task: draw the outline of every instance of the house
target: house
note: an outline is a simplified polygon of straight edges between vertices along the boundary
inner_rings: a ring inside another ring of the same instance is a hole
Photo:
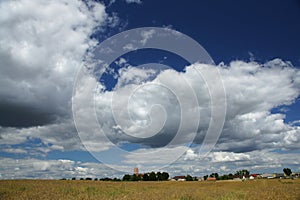
[[[248,175],[251,176],[255,178],[256,178],[260,175],[258,174],[252,174]]]
[[[290,175],[293,177],[298,178],[300,176],[300,172],[295,172]]]
[[[249,177],[250,180],[253,180],[259,177],[259,174],[250,174]]]
[[[263,178],[273,179],[274,178],[279,178],[284,177],[284,174],[282,173],[268,173],[264,174],[261,174],[260,177]]]
[[[181,181],[185,181],[186,179],[186,177],[184,176],[174,176],[171,180]]]
[[[284,177],[284,173],[273,173],[273,177],[276,178],[280,178]]]
[[[208,176],[207,181],[216,181],[216,178],[214,177],[209,177]]]
[[[261,174],[260,177],[262,178],[266,178],[270,179],[274,178],[272,173],[264,173],[266,174]]]

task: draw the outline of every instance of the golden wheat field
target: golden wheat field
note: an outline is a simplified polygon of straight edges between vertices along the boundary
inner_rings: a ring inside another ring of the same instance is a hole
[[[239,181],[196,182],[175,182],[171,181],[165,182],[114,182],[92,181],[86,181],[78,180],[74,181],[68,180],[0,180],[0,199],[49,199],[70,199],[74,200],[79,199],[103,199],[107,200],[112,199],[141,199],[145,200],[150,199],[166,199],[170,200],[176,199],[180,200],[213,199],[227,200],[232,199],[255,199],[259,200],[264,199],[276,199],[280,200],[289,199],[300,199],[300,179],[294,180],[251,180],[243,182]]]

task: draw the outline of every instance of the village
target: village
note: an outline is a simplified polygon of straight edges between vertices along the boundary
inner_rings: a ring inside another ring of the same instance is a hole
[[[239,170],[234,173],[224,174],[220,175],[217,173],[212,173],[209,175],[205,175],[201,177],[197,176],[193,176],[188,174],[186,175],[177,175],[170,177],[168,172],[153,172],[155,171],[144,173],[140,173],[137,167],[133,169],[133,174],[125,174],[121,179],[116,177],[112,178],[107,177],[101,178],[96,178],[88,177],[84,178],[82,177],[78,179],[74,177],[69,180],[79,180],[112,181],[241,181],[261,179],[298,179],[300,175],[300,172],[292,172],[292,170],[288,168],[284,168],[282,173],[252,173],[245,169]],[[68,180],[67,178],[63,178],[63,180]]]
[[[244,170],[240,170],[236,171],[233,175],[232,173],[220,175],[217,173],[211,173],[210,175],[206,175],[202,177],[198,177],[189,175],[190,174],[184,175],[180,175],[174,176],[170,178],[168,173],[166,172],[160,172],[142,173],[144,174],[139,173],[139,169],[134,167],[134,171],[133,175],[124,175],[123,180],[128,181],[132,180],[128,177],[134,176],[133,180],[147,181],[151,180],[153,181],[157,180],[160,181],[164,180],[175,181],[207,181],[228,180],[241,181],[259,179],[298,179],[300,174],[300,172],[295,172],[293,173],[290,168],[285,168],[283,169],[283,173],[264,173],[260,174],[256,173],[251,174],[248,170],[242,169]]]

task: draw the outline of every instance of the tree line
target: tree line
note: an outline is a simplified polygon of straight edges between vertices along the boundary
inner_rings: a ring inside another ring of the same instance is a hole
[[[169,174],[166,172],[151,172],[142,174],[135,174],[129,175],[131,174],[125,174],[122,179],[116,178],[107,178],[109,177],[103,178],[94,178],[94,179],[89,177],[85,178],[81,178],[77,180],[81,180],[110,181],[167,181],[169,178]],[[217,180],[228,180],[236,178],[249,178],[251,172],[245,169],[244,169],[236,171],[233,175],[232,173],[226,174],[220,176],[218,173],[212,173],[209,175],[202,176],[205,181],[209,178],[214,178]],[[190,175],[186,175],[188,176],[181,176],[187,181],[198,181],[198,177],[193,177]],[[283,171],[286,176],[291,176],[292,172],[290,168],[284,168]],[[70,180],[76,180],[75,176]],[[64,178],[60,180],[66,180],[66,178]]]
[[[135,174],[129,175],[131,174],[125,174],[122,179],[124,181],[167,181],[169,178],[169,174],[166,172],[156,172],[156,173],[152,171],[153,172],[141,174]]]
[[[215,178],[217,180],[228,180],[236,178],[244,178],[242,177],[248,178],[250,174],[250,171],[246,170],[247,169],[244,169],[236,171],[236,173],[234,174],[231,173],[222,175],[223,176],[219,176],[219,174],[217,173],[211,173],[210,175],[206,175],[203,177],[205,181],[206,180],[209,178]]]

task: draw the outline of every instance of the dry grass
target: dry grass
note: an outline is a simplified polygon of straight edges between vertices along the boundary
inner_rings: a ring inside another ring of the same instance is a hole
[[[42,180],[0,180],[0,199],[50,199],[98,199],[141,199],[145,200],[152,199],[176,199],[180,200],[209,199],[218,199],[222,200],[239,199],[276,199],[280,200],[285,199],[300,199],[300,179],[294,180],[284,180],[256,180],[241,182],[228,181],[212,182],[124,182],[113,182],[91,181]]]

